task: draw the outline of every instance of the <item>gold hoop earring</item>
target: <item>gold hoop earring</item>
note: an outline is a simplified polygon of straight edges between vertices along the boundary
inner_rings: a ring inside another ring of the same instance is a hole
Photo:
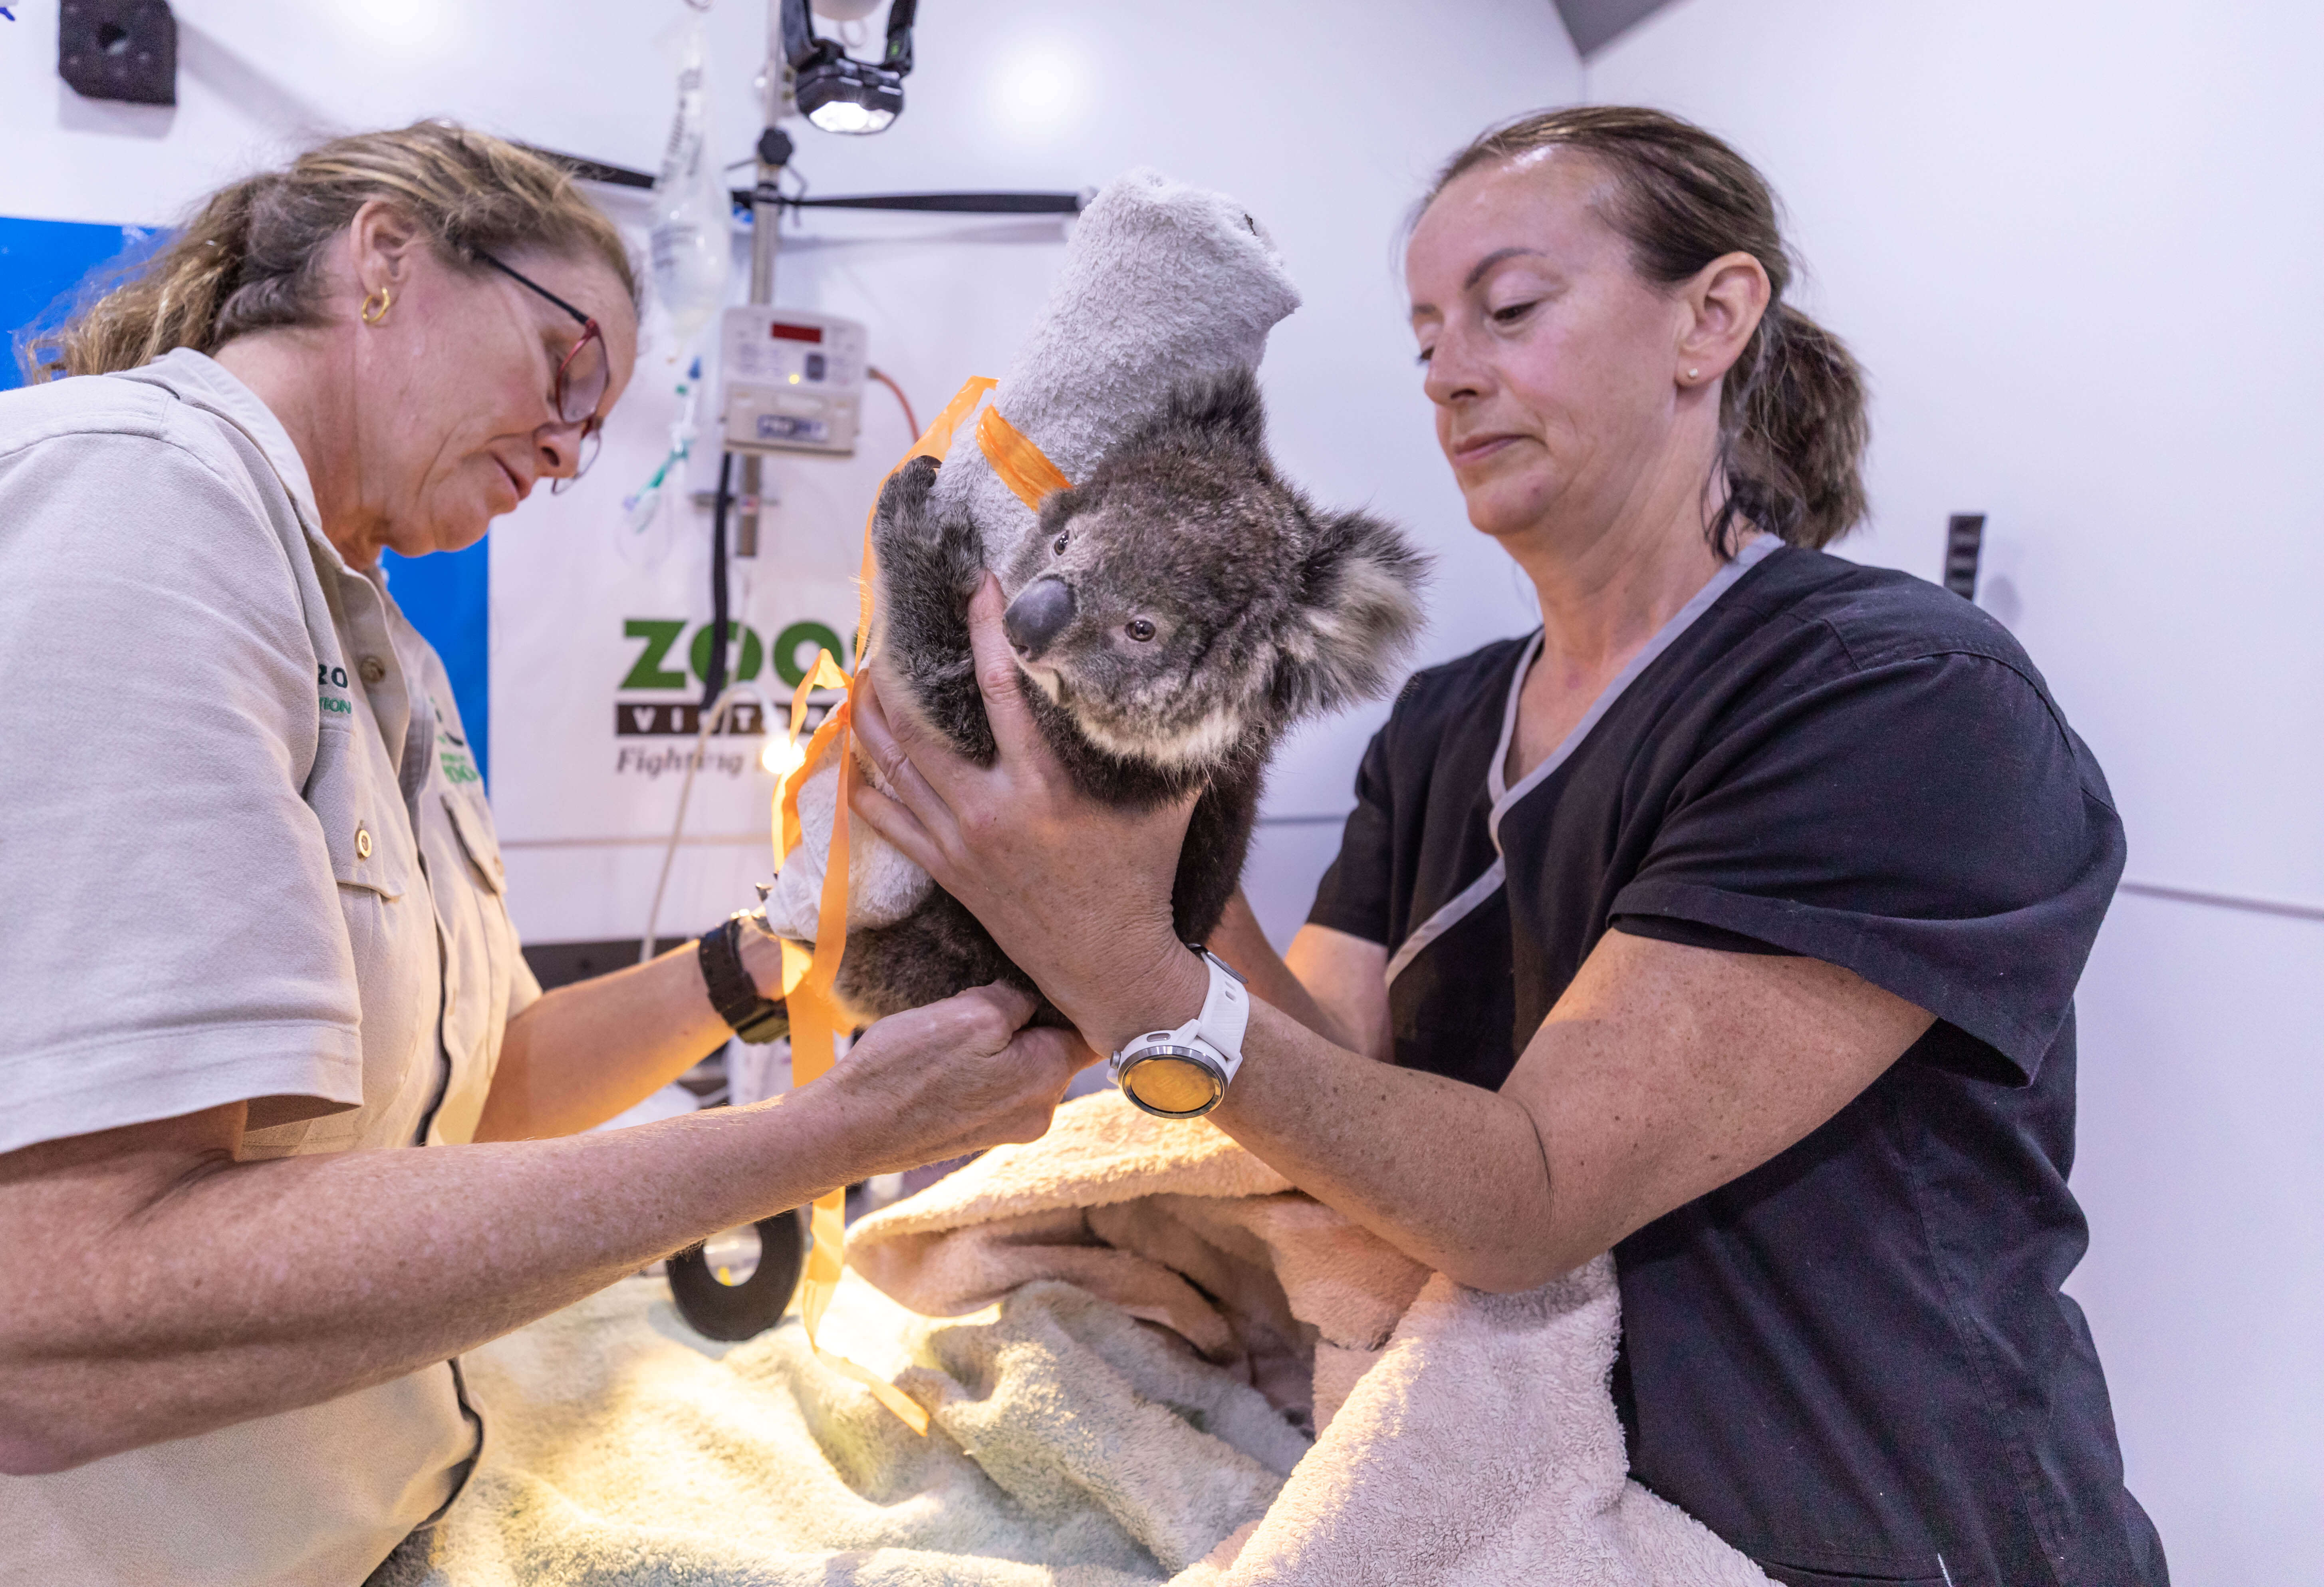
[[[360,317],[364,324],[374,327],[383,322],[392,302],[392,293],[383,286],[365,298],[360,312]]]

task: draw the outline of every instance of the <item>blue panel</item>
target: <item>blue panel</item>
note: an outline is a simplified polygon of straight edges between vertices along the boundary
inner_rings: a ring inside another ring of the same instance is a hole
[[[86,277],[99,266],[133,261],[150,252],[167,234],[142,228],[0,217],[0,390],[21,383],[16,360],[16,333],[37,324],[45,328],[59,319]]]
[[[475,764],[489,784],[489,571],[488,538],[464,550],[406,558],[383,551],[382,558],[394,598],[415,627],[436,648],[445,664]]]
[[[63,315],[92,270],[135,262],[167,239],[168,233],[142,228],[0,217],[0,390],[16,386],[15,333],[30,327],[51,328]],[[412,622],[443,657],[477,769],[489,777],[488,554],[484,541],[465,551],[410,560],[385,554],[396,598]]]

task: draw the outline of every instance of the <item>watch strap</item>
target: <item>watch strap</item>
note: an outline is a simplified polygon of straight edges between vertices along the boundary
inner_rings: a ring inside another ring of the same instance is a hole
[[[1208,949],[1199,949],[1209,973],[1209,985],[1203,1007],[1193,1027],[1185,1034],[1198,1038],[1220,1052],[1229,1064],[1230,1076],[1240,1065],[1243,1042],[1250,1014],[1249,993],[1240,976]]]
[[[743,1041],[761,1045],[779,1038],[788,1031],[788,1011],[783,1001],[763,998],[742,961],[740,947],[741,933],[748,927],[749,915],[739,912],[700,939],[696,953],[713,1007]]]

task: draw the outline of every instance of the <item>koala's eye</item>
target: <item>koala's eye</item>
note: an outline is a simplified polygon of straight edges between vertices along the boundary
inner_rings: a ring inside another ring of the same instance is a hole
[[[1061,556],[1065,552],[1069,539],[1069,533],[1061,533],[1053,543],[1053,553]]]
[[[1140,617],[1132,619],[1126,626],[1125,632],[1131,640],[1141,643],[1150,641],[1157,634],[1156,625],[1150,620]]]

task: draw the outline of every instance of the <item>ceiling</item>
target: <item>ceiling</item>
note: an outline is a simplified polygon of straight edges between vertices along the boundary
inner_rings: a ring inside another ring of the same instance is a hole
[[[1556,6],[1579,51],[1586,57],[1643,18],[1670,4],[1672,0],[1555,0]]]

